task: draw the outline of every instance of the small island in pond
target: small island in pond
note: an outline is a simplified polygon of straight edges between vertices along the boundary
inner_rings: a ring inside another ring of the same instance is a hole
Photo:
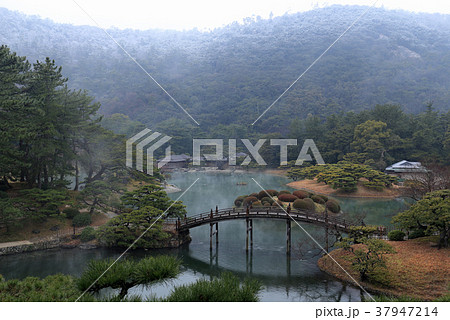
[[[272,189],[262,190],[257,193],[253,193],[249,195],[243,195],[236,198],[233,204],[237,207],[245,207],[249,206],[254,207],[278,207],[287,208],[288,206],[295,209],[313,211],[317,213],[322,213],[326,211],[333,213],[339,213],[340,209],[339,202],[324,195],[320,195],[301,190],[291,192],[286,190],[277,191]]]

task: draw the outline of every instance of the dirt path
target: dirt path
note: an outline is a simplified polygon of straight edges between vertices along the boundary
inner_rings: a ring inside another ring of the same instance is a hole
[[[18,246],[27,245],[32,245],[33,243],[29,241],[13,241],[15,242],[10,242],[0,243],[0,248],[14,247]]]

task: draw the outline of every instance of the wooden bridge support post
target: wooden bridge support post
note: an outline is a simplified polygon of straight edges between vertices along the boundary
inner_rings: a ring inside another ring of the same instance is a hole
[[[212,251],[212,247],[213,237],[215,234],[216,238],[216,248],[218,244],[218,222],[214,223],[210,223],[210,251]],[[211,220],[213,218],[214,214],[213,209],[211,209],[210,216]],[[217,215],[218,213],[218,206],[216,206],[215,214]],[[215,224],[215,231],[213,231],[213,227]]]
[[[210,223],[210,251],[212,251],[212,245],[213,229],[213,223]]]
[[[252,249],[253,247],[253,219],[250,219],[250,245]]]
[[[289,219],[290,220],[286,220],[286,254],[289,255],[291,254],[291,220]]]
[[[215,229],[216,241],[216,248],[217,246],[219,241],[218,234],[218,221],[215,225]]]
[[[248,252],[249,248],[249,220],[247,217],[246,222],[246,252]]]
[[[249,250],[249,242],[251,249],[253,246],[253,224],[252,219],[246,218],[246,252],[250,251]]]
[[[325,249],[328,254],[329,251],[329,238],[328,221],[328,211],[326,207],[325,209],[325,240],[326,242]]]

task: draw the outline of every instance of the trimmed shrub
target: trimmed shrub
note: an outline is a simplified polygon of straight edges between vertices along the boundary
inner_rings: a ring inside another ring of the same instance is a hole
[[[272,207],[276,207],[279,208],[279,206],[283,207],[283,203],[281,201],[277,200],[272,203]]]
[[[263,202],[262,205],[266,207],[268,207],[272,205],[268,202]]]
[[[244,200],[247,196],[238,196],[235,200],[234,202],[235,206],[240,207],[242,204]]]
[[[258,193],[253,193],[248,196],[250,196],[258,198]]]
[[[244,200],[247,196],[238,196],[235,200],[234,202],[235,206],[240,207],[242,204]]]
[[[399,230],[394,230],[388,233],[388,239],[391,241],[403,241],[405,236],[405,233],[403,231]]]
[[[69,207],[64,209],[63,212],[65,214],[66,218],[70,219],[74,219],[74,217],[79,214],[80,214],[80,212],[79,210],[75,208]]]
[[[340,208],[339,204],[335,201],[330,199],[326,203],[326,208],[333,213],[338,213],[340,212]]]
[[[253,205],[251,206],[256,207],[262,207],[262,205],[261,201],[257,201],[251,204]]]
[[[266,192],[270,194],[269,195],[273,197],[278,195],[278,191],[273,189],[268,189],[265,191],[268,191]]]
[[[261,200],[262,203],[267,202],[271,204],[275,201],[271,198],[267,197],[263,197]]]
[[[81,213],[79,214],[78,214],[74,217],[72,222],[73,226],[77,227],[81,227],[90,225],[92,221],[91,216],[89,213]]]
[[[292,193],[286,190],[283,190],[278,192],[278,196],[282,195],[283,194],[290,194]]]
[[[250,205],[250,204],[255,202],[259,200],[257,198],[253,196],[248,196],[250,197],[246,197],[243,202],[243,206],[245,206]]]
[[[84,228],[82,232],[81,231],[80,240],[83,242],[87,242],[92,240],[95,239],[96,235],[95,230],[94,228],[89,226],[89,227]]]
[[[280,201],[287,202],[293,202],[297,199],[298,199],[295,195],[291,194],[279,194],[278,198]]]
[[[317,195],[320,197],[324,200],[324,203],[328,201],[329,199],[327,196],[323,195]]]
[[[314,210],[314,203],[312,203],[309,201],[305,201],[305,199],[296,199],[293,204],[293,208],[301,210]]]
[[[312,195],[311,198],[313,201],[319,204],[325,204],[325,202],[323,198],[317,195]]]
[[[300,199],[308,198],[310,195],[310,193],[306,191],[302,190],[297,190],[292,193],[292,194],[296,196]]]
[[[426,235],[423,229],[414,229],[413,231],[409,233],[408,238],[409,239],[414,239],[426,236]]]
[[[262,190],[258,193],[258,197],[259,199],[263,199],[264,197],[268,197],[267,194],[268,194],[273,197],[273,196],[277,196],[278,195],[278,191],[272,189],[268,189],[266,190]]]
[[[310,198],[307,198],[303,199],[303,200],[310,204],[311,208],[314,209],[315,209],[315,205],[314,201]]]

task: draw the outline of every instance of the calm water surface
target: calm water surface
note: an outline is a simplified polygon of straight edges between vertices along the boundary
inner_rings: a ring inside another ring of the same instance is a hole
[[[293,243],[293,253],[289,259],[285,253],[285,221],[254,220],[254,241],[253,250],[247,255],[245,249],[245,220],[223,222],[219,223],[219,245],[209,252],[209,226],[202,226],[191,230],[192,243],[182,248],[169,250],[135,251],[128,254],[137,258],[148,255],[168,254],[178,256],[182,261],[182,272],[175,280],[153,285],[149,288],[139,287],[133,288],[130,293],[161,297],[166,296],[174,286],[191,283],[201,278],[210,278],[225,271],[229,271],[243,279],[247,277],[258,279],[264,287],[260,294],[260,301],[361,301],[361,293],[358,287],[345,284],[332,278],[317,268],[318,250],[303,230],[293,223],[292,235]],[[220,208],[231,207],[235,198],[240,195],[258,192],[261,188],[251,179],[253,178],[265,188],[293,190],[285,186],[287,178],[260,173],[233,174],[227,173],[199,172],[195,173],[174,173],[169,182],[185,190],[198,178],[197,182],[181,199],[187,207],[188,216],[208,211],[216,205]],[[103,248],[91,250],[69,249],[59,249],[0,257],[0,272],[6,279],[21,278],[28,276],[44,277],[56,273],[61,273],[79,276],[89,260],[118,256],[121,252],[117,250]],[[376,200],[344,199],[340,198],[341,207],[349,219],[363,217],[366,224],[389,224],[392,216],[405,209],[406,204],[403,199],[389,200]],[[324,231],[319,227],[303,224],[304,229],[320,242],[323,242]],[[170,194],[171,199],[176,199],[182,192]],[[236,182],[247,182],[247,185],[237,186]]]

